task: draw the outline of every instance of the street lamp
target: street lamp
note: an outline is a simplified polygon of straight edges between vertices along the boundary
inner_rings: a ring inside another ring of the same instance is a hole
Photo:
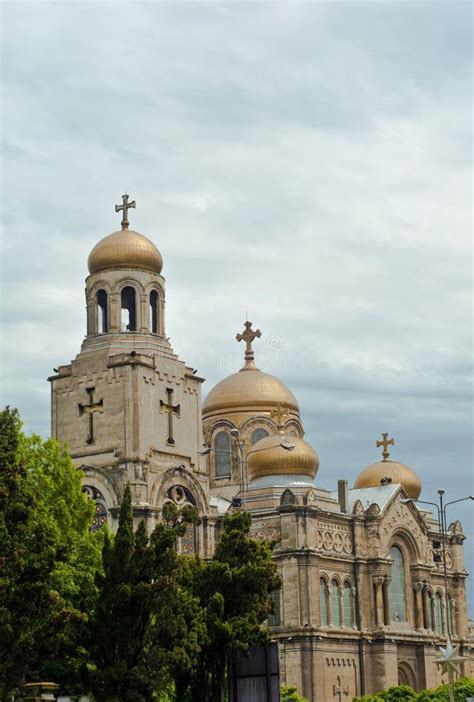
[[[439,500],[439,504],[434,502],[419,500],[412,498],[406,498],[401,500],[402,503],[416,503],[427,504],[436,507],[438,514],[438,522],[442,540],[443,566],[445,594],[445,610],[446,628],[448,640],[451,640],[450,622],[448,615],[448,582],[446,556],[446,542],[447,532],[446,509],[449,505],[468,500],[474,500],[474,496],[472,495],[444,503],[443,498],[446,492],[442,489],[438,489]]]

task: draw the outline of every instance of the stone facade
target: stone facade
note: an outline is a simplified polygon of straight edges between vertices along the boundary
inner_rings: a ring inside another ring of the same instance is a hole
[[[440,540],[437,520],[408,500],[403,485],[391,483],[349,490],[343,480],[333,492],[319,487],[311,475],[299,475],[294,465],[288,475],[251,476],[246,459],[261,436],[274,435],[282,452],[303,444],[303,425],[295,398],[282,382],[255,369],[249,343],[246,352],[246,367],[253,375],[234,374],[217,393],[211,392],[201,411],[201,378],[174,354],[165,331],[165,282],[158,268],[135,262],[144,260],[143,250],[126,266],[120,249],[121,266],[106,261],[105,270],[93,269],[86,281],[87,333],[79,354],[69,365],[62,365],[51,379],[52,435],[68,445],[75,464],[84,471],[85,488],[97,505],[96,529],[107,520],[115,528],[124,484],[131,483],[135,519],[146,519],[151,530],[158,521],[165,501],[196,505],[203,524],[180,539],[181,551],[211,556],[224,513],[240,504],[253,514],[253,534],[274,543],[274,557],[283,580],[282,591],[274,593],[275,611],[270,620],[271,634],[279,643],[282,684],[295,685],[312,702],[349,701],[356,694],[373,692],[404,681],[418,688],[435,686],[442,681],[434,661],[438,646],[446,641],[447,627],[467,658],[463,672],[474,675],[473,654],[474,640],[467,618],[462,526],[456,521],[449,528],[446,549],[449,591],[445,592],[442,564],[434,559],[433,543]],[[238,383],[253,379],[245,393]],[[149,241],[154,261],[160,254]],[[282,419],[281,404],[289,409]],[[226,456],[217,466],[219,453]]]

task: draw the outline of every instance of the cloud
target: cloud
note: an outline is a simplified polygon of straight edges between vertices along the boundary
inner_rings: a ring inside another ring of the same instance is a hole
[[[421,475],[428,500],[443,486],[452,499],[472,492],[472,344],[471,81],[472,27],[469,3],[94,3],[5,3],[3,47],[3,233],[2,242],[3,400],[19,407],[29,430],[49,433],[49,388],[45,380],[54,367],[75,357],[85,332],[84,280],[87,256],[97,240],[120,225],[112,208],[126,188],[138,202],[131,225],[152,238],[163,252],[167,282],[167,324],[176,351],[208,378],[204,390],[242,365],[242,349],[233,342],[246,314],[265,332],[258,344],[261,366],[290,384],[300,402],[308,438],[321,455],[320,484],[334,488],[333,476],[353,478],[378,455],[373,444],[382,430],[396,436],[395,457],[409,464]],[[471,510],[463,503],[452,510],[473,538]],[[467,565],[474,571],[474,554]]]

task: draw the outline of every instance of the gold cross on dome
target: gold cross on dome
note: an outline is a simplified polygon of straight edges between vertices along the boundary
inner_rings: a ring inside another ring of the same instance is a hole
[[[129,198],[129,194],[125,194],[121,196],[123,201],[122,205],[115,205],[115,212],[123,211],[123,214],[121,223],[122,229],[128,229],[129,225],[128,216],[128,209],[136,207],[136,201],[128,202]]]
[[[167,403],[160,399],[160,413],[168,413],[168,436],[167,443],[171,445],[175,444],[173,429],[173,414],[179,418],[181,409],[180,404],[174,405],[172,404],[173,400],[173,394],[174,392],[172,388],[166,388],[168,402]]]
[[[252,343],[255,338],[260,338],[262,333],[259,329],[255,330],[252,330],[252,322],[246,321],[244,325],[244,330],[241,334],[237,334],[235,338],[238,342],[242,341],[246,341],[246,346],[245,357],[246,365],[250,365],[254,359],[254,352],[252,347]]]
[[[280,403],[276,409],[270,412],[270,417],[276,420],[277,429],[281,429],[284,427],[284,423],[285,419],[289,416],[289,410],[284,406]]]
[[[389,433],[382,433],[382,440],[376,440],[376,447],[383,447],[382,456],[383,454],[383,460],[386,462],[389,456],[388,447],[390,445],[394,446],[395,442],[393,438],[387,439]]]

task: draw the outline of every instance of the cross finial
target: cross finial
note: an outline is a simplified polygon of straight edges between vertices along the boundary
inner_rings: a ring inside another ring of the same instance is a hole
[[[121,196],[123,201],[122,205],[115,205],[115,212],[123,211],[123,214],[121,223],[122,229],[128,229],[129,225],[128,216],[128,209],[136,207],[136,201],[128,202],[129,198],[129,194],[125,194]]]
[[[387,439],[389,433],[382,433],[382,440],[376,440],[376,447],[383,447],[382,456],[383,454],[383,461],[387,461],[389,456],[388,447],[390,445],[394,446],[395,442],[393,438]]]
[[[254,360],[254,352],[252,347],[252,343],[255,338],[261,338],[261,332],[259,329],[255,330],[252,330],[252,322],[247,320],[244,325],[244,329],[243,333],[236,335],[236,340],[239,342],[243,340],[246,342],[245,361],[245,366],[250,367],[255,367]]]
[[[283,430],[284,426],[284,421],[289,415],[289,410],[283,404],[279,403],[277,408],[270,413],[270,417],[275,419],[276,421],[277,430],[279,431]]]

